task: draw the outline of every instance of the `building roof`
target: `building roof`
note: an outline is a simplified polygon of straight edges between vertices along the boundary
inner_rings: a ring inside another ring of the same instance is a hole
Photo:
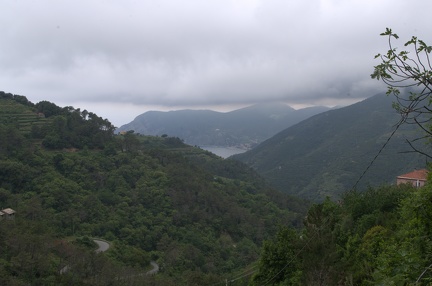
[[[10,208],[6,208],[6,209],[1,210],[1,212],[7,214],[7,215],[11,215],[15,213],[15,212],[14,210]]]
[[[415,170],[411,172],[401,175],[396,178],[400,179],[404,179],[421,180],[425,181],[427,180],[428,170],[424,169],[419,169],[421,170]]]

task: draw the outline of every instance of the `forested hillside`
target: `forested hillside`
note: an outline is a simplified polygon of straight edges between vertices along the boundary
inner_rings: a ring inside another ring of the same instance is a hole
[[[392,137],[401,116],[392,108],[392,98],[382,93],[347,107],[325,112],[312,117],[284,130],[248,152],[233,156],[234,159],[242,161],[252,167],[270,183],[282,192],[320,202],[328,196],[336,199],[342,193],[355,187],[363,191],[367,187],[394,183],[396,176],[406,173],[416,168],[420,169],[425,167],[426,157],[412,151],[406,140],[421,137],[421,132],[416,125],[403,124]],[[424,147],[423,142],[418,141],[414,144]],[[368,171],[362,176],[367,167]],[[386,143],[391,136],[391,140]],[[373,164],[368,168],[373,160]]]
[[[0,220],[0,285],[207,285],[222,282],[227,277],[233,277],[258,259],[262,242],[276,233],[280,226],[300,227],[307,203],[270,189],[253,170],[236,161],[222,159],[208,152],[186,145],[179,138],[142,136],[129,132],[123,135],[114,135],[114,128],[110,122],[88,111],[67,107],[61,108],[50,102],[31,103],[24,97],[1,92],[0,100],[0,209],[11,208],[16,211],[15,220]],[[89,237],[103,238],[112,244],[107,253],[96,254],[92,248]],[[159,274],[151,277],[141,274],[147,271],[151,260],[155,260],[160,266]],[[246,283],[247,276],[236,283]]]

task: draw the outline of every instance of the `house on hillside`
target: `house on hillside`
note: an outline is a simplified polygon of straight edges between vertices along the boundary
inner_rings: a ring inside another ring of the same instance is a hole
[[[5,218],[6,219],[14,219],[15,217],[15,213],[16,213],[13,209],[9,208],[7,208],[0,211],[0,220]]]
[[[404,184],[410,184],[418,188],[424,186],[427,180],[428,172],[429,171],[425,169],[421,169],[419,170],[415,170],[411,172],[398,176],[397,177],[396,181],[397,185]]]
[[[14,210],[10,208],[7,208],[0,211],[2,214],[3,212],[3,217],[7,219],[14,219],[15,217],[15,212],[16,214],[15,210]]]

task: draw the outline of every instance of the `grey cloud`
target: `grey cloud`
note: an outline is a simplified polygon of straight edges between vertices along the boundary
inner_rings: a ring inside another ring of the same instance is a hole
[[[229,0],[209,1],[189,0],[175,1],[161,0],[131,1],[53,1],[41,0],[36,2],[13,1],[0,3],[0,33],[2,40],[0,47],[0,90],[23,94],[31,99],[68,103],[72,105],[77,102],[125,104],[171,106],[246,104],[275,100],[298,104],[338,103],[369,96],[385,87],[368,78],[375,63],[372,56],[387,49],[385,40],[377,35],[387,27],[392,27],[404,40],[415,34],[427,41],[432,29],[428,22],[432,5],[429,1],[313,0],[309,1],[293,0]]]

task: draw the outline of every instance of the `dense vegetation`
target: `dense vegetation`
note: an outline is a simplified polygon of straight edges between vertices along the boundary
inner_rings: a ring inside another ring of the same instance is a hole
[[[151,284],[156,285],[199,285],[217,283],[237,273],[258,259],[262,241],[271,237],[283,225],[300,226],[306,203],[269,189],[255,172],[236,161],[224,160],[208,152],[186,145],[178,138],[141,136],[128,132],[122,135],[113,135],[114,128],[108,121],[89,112],[69,107],[61,108],[50,102],[31,103],[24,97],[0,92],[0,209],[10,207],[17,211],[15,221],[0,220],[0,285],[135,285]],[[111,249],[105,254],[96,254],[91,246],[89,237],[101,237],[111,242]],[[151,260],[156,260],[161,268],[157,275],[150,277],[143,275]],[[67,266],[68,271],[59,272]]]
[[[431,264],[432,260],[431,224],[432,214],[432,190],[430,185],[418,190],[406,185],[382,187],[361,192],[347,192],[339,203],[327,200],[310,208],[304,223],[305,227],[302,231],[286,228],[281,229],[277,236],[265,243],[258,270],[253,279],[253,285],[430,285],[432,278]]]

